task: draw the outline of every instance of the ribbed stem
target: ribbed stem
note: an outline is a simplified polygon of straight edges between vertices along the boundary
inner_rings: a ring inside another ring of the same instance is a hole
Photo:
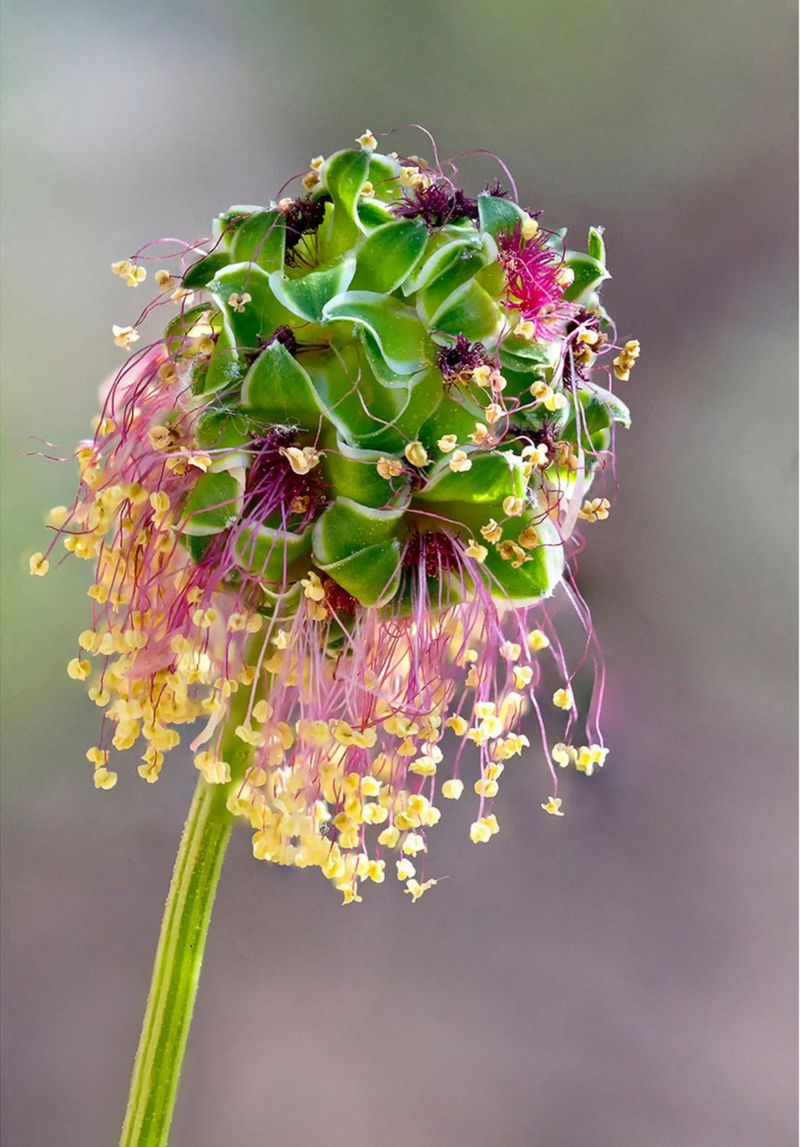
[[[147,1004],[135,1062],[128,1105],[119,1147],[166,1147],[177,1093],[182,1063],[198,985],[204,948],[218,882],[234,819],[226,809],[227,785],[210,785],[200,778],[190,807],[176,859],[164,913]]]

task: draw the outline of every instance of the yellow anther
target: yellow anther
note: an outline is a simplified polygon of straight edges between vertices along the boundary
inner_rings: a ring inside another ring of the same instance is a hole
[[[574,702],[572,690],[569,686],[557,689],[554,693],[552,700],[555,706],[563,710],[570,710],[573,706]]]
[[[513,568],[520,568],[522,564],[531,560],[530,555],[526,553],[524,549],[516,543],[510,540],[505,540],[497,544],[497,551],[502,560],[509,562]]]
[[[477,795],[488,799],[492,799],[497,795],[499,788],[497,781],[486,778],[481,778],[474,783],[474,790]]]
[[[533,675],[533,669],[529,666],[515,666],[513,672],[515,687],[518,689],[523,689],[530,685]]]
[[[237,313],[243,313],[247,306],[252,301],[252,297],[248,292],[239,293],[233,292],[228,298],[228,304],[231,309]]]
[[[459,449],[454,451],[449,461],[449,467],[451,471],[457,473],[469,471],[472,467],[472,462],[465,451]]]
[[[491,839],[492,833],[491,829],[485,821],[484,817],[471,824],[469,832],[470,838],[473,843],[486,843]]]
[[[286,458],[293,472],[299,475],[305,475],[318,465],[322,457],[321,453],[313,447],[307,446],[302,448],[290,447],[280,448],[279,453]]]
[[[513,662],[518,661],[522,651],[520,643],[505,641],[500,647],[500,655],[504,658]]]
[[[534,652],[538,652],[549,647],[550,641],[546,634],[541,629],[535,629],[528,634],[527,641],[529,649]]]
[[[534,526],[530,526],[522,530],[518,536],[517,541],[524,549],[531,550],[537,548],[540,542],[538,530]]]
[[[546,802],[540,805],[543,811],[555,816],[564,816],[565,814],[561,811],[562,799],[554,796],[549,798]]]
[[[491,544],[495,544],[501,540],[503,532],[502,527],[497,523],[495,519],[491,518],[485,525],[481,527],[480,532],[483,538]]]
[[[377,838],[380,845],[389,848],[395,848],[399,842],[400,838],[400,831],[396,826],[392,825],[382,831]]]
[[[398,459],[393,459],[381,457],[376,464],[376,468],[379,475],[383,478],[387,480],[403,475],[404,469],[403,463]]]
[[[408,858],[404,857],[396,861],[397,879],[403,881],[413,878],[416,874],[416,869],[413,863]]]
[[[605,498],[596,498],[589,500],[585,500],[583,505],[577,516],[591,524],[599,520],[604,520],[608,518],[610,509],[610,502]]]
[[[429,460],[427,451],[420,441],[416,440],[407,444],[404,450],[405,456],[409,463],[419,468],[426,466]]]
[[[517,337],[530,341],[534,339],[536,334],[536,328],[534,323],[529,320],[520,320],[513,329],[513,334]]]
[[[48,514],[46,519],[47,525],[56,529],[61,528],[70,517],[70,512],[68,508],[64,506],[56,506],[51,509]]]
[[[419,833],[413,832],[408,832],[402,844],[402,853],[409,855],[415,855],[422,851],[425,851],[425,844],[424,839]]]
[[[364,151],[374,151],[377,146],[377,141],[373,133],[368,128],[362,135],[358,137],[356,141]]]
[[[49,562],[41,552],[35,552],[29,559],[29,570],[31,575],[41,577],[45,576],[49,569]]]
[[[461,716],[456,715],[448,718],[445,722],[445,727],[452,729],[457,736],[462,736],[468,731],[468,722]]]
[[[266,699],[262,699],[257,702],[252,711],[252,717],[258,724],[263,724],[272,716],[273,710],[272,706]]]
[[[452,800],[458,800],[461,796],[464,790],[464,785],[463,781],[457,778],[452,778],[445,781],[442,786],[442,796],[447,799]]]
[[[478,543],[474,539],[470,539],[470,541],[464,552],[465,556],[473,559],[482,564],[488,555],[488,551],[486,547]]]
[[[317,573],[310,571],[306,578],[301,579],[301,583],[304,588],[304,595],[309,601],[320,602],[325,598],[325,590]]]
[[[109,770],[103,766],[95,768],[93,778],[94,784],[97,789],[106,790],[110,790],[116,785],[118,778],[117,773]]]
[[[434,776],[437,770],[437,763],[429,756],[425,755],[418,758],[409,766],[409,771],[422,776]]]
[[[437,884],[436,879],[430,879],[420,884],[416,879],[410,879],[406,881],[405,892],[409,893],[412,897],[412,902],[415,902],[423,896],[425,892]]]
[[[78,658],[72,658],[67,665],[67,673],[70,678],[74,680],[84,680],[88,678],[91,670],[91,666],[89,660],[82,660]]]
[[[450,453],[456,448],[457,442],[457,436],[454,434],[446,434],[437,441],[437,445],[440,451],[444,453]]]
[[[137,265],[128,260],[122,260],[111,264],[111,269],[113,273],[124,280],[128,286],[136,287],[146,279],[147,271],[143,266]]]
[[[490,437],[488,429],[484,424],[477,422],[473,431],[469,436],[470,439],[475,445],[482,446],[487,444]]]
[[[115,324],[112,327],[112,332],[115,345],[129,351],[135,342],[139,340],[140,336],[137,330],[131,326],[119,326]]]

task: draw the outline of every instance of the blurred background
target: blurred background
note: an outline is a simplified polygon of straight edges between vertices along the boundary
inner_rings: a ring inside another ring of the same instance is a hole
[[[626,390],[635,428],[618,439],[621,494],[609,521],[590,530],[581,573],[610,666],[606,734],[613,751],[601,777],[565,777],[563,821],[538,812],[550,785],[537,753],[507,772],[497,807],[503,830],[488,850],[469,844],[467,809],[454,807],[435,833],[433,867],[450,878],[414,908],[393,883],[349,911],[313,872],[289,872],[252,861],[246,831],[236,833],[223,874],[172,1140],[175,1147],[236,1144],[347,1147],[784,1147],[795,1141],[795,763],[794,759],[795,277],[794,10],[782,0],[431,2],[385,0],[173,2],[6,0],[4,20],[4,791],[4,1142],[10,1147],[101,1147],[116,1142],[168,878],[195,771],[176,758],[154,788],[127,771],[112,794],[95,793],[83,751],[94,741],[98,712],[63,672],[88,613],[86,568],[73,562],[40,581],[27,576],[27,555],[43,547],[45,510],[71,497],[73,469],[26,456],[44,437],[68,453],[94,414],[98,380],[120,364],[109,325],[132,322],[134,301],[107,267],[153,236],[205,236],[212,216],[232,203],[263,203],[313,155],[349,145],[360,132],[424,122],[446,156],[486,147],[504,156],[527,204],[582,242],[588,224],[605,224],[613,279],[604,296],[624,336],[642,339],[643,358]],[[461,165],[473,189],[495,174],[484,159]],[[388,145],[424,151],[420,133],[402,131]]]

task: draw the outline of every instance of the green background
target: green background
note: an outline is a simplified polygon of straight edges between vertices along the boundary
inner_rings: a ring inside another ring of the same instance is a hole
[[[43,547],[46,508],[69,499],[75,473],[28,452],[68,453],[94,413],[98,382],[121,361],[109,327],[131,321],[138,303],[107,267],[155,236],[199,237],[229,204],[264,202],[313,155],[349,145],[360,132],[424,122],[446,156],[488,147],[509,163],[525,203],[582,239],[589,224],[605,224],[613,276],[604,296],[625,337],[640,336],[644,354],[626,391],[635,427],[619,439],[620,498],[609,521],[590,529],[581,575],[610,664],[606,732],[613,751],[602,777],[564,777],[565,819],[537,811],[550,786],[536,752],[507,768],[496,809],[503,831],[488,849],[470,846],[463,802],[432,833],[432,871],[451,876],[415,907],[390,884],[346,912],[319,876],[256,864],[240,831],[225,866],[172,1141],[175,1147],[231,1144],[556,1147],[783,1147],[794,1133],[793,670],[795,277],[794,12],[779,0],[451,2],[187,3],[5,3],[3,207],[4,545],[4,1127],[9,1147],[102,1147],[117,1135],[167,878],[195,771],[176,758],[154,788],[140,782],[132,765],[112,794],[95,793],[83,750],[94,741],[98,712],[63,672],[88,613],[87,566],[73,562],[42,580],[27,577],[27,554]],[[461,162],[473,190],[496,172],[487,158]],[[418,131],[391,137],[398,150],[426,150]]]

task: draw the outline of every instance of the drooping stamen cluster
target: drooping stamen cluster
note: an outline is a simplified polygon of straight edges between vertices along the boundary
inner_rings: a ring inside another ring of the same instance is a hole
[[[81,633],[69,676],[90,682],[90,695],[105,713],[98,744],[88,752],[97,788],[114,787],[109,753],[143,745],[139,773],[154,782],[185,724],[205,722],[189,745],[207,782],[230,785],[229,809],[251,822],[255,856],[298,867],[317,866],[350,903],[364,880],[383,881],[389,858],[414,901],[429,887],[427,830],[440,819],[439,799],[461,797],[472,754],[478,754],[472,841],[485,843],[499,830],[493,804],[505,765],[530,745],[521,721],[532,713],[554,783],[544,811],[562,816],[555,765],[590,774],[606,760],[598,724],[603,680],[589,613],[575,586],[571,537],[577,521],[602,522],[611,507],[604,495],[583,499],[613,457],[613,424],[627,424],[627,410],[611,391],[595,385],[594,371],[626,378],[640,353],[635,339],[619,346],[599,299],[605,254],[599,231],[590,235],[592,254],[560,253],[543,239],[537,222],[496,185],[473,200],[436,168],[375,153],[376,140],[365,131],[359,149],[316,158],[303,182],[309,196],[222,215],[212,251],[186,245],[178,275],[161,268],[154,276],[161,292],[134,327],[114,327],[116,345],[131,350],[154,309],[179,304],[163,338],[132,357],[108,389],[93,439],[76,451],[82,478],[74,505],[52,511],[53,546],[31,558],[31,572],[44,574],[55,543],[95,564],[92,625]],[[571,668],[545,604],[556,587],[573,609],[585,636]],[[584,665],[595,665],[596,690],[580,725],[572,684]],[[141,253],[113,268],[133,288],[146,279]],[[572,287],[572,267],[583,258],[581,290]],[[562,739],[550,744],[554,709]]]

